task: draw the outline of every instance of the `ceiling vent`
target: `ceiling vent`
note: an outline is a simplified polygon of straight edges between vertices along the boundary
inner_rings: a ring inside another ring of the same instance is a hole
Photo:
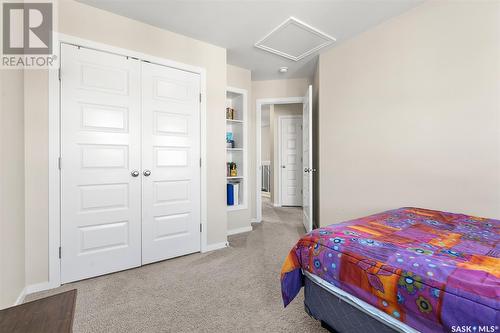
[[[307,24],[291,16],[254,45],[258,48],[276,54],[291,60],[298,61],[317,51],[326,46],[335,42],[334,38]]]

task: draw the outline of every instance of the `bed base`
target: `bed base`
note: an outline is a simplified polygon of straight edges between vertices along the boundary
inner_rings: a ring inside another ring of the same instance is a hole
[[[306,312],[315,319],[320,321],[323,328],[333,333],[393,333],[397,331],[352,305],[330,292],[310,279],[309,277],[305,276],[305,285],[304,289],[305,297],[304,304]]]

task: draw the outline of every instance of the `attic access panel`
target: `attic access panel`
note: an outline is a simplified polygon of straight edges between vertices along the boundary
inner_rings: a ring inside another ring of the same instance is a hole
[[[309,25],[291,16],[254,45],[258,48],[273,53],[294,61],[298,61],[328,45],[332,44],[336,39]]]

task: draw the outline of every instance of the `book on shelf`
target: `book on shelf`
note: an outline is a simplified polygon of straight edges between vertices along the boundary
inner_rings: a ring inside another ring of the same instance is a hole
[[[234,205],[234,185],[231,183],[227,183],[227,205],[230,206]]]
[[[227,205],[230,206],[239,205],[240,203],[239,197],[240,195],[240,183],[238,182],[228,182],[227,185]]]
[[[233,183],[233,191],[234,205],[239,205],[239,183]]]

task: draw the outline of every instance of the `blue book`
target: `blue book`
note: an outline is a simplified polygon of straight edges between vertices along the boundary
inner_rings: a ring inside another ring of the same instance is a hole
[[[227,205],[230,206],[234,205],[234,185],[230,183],[227,183]]]

